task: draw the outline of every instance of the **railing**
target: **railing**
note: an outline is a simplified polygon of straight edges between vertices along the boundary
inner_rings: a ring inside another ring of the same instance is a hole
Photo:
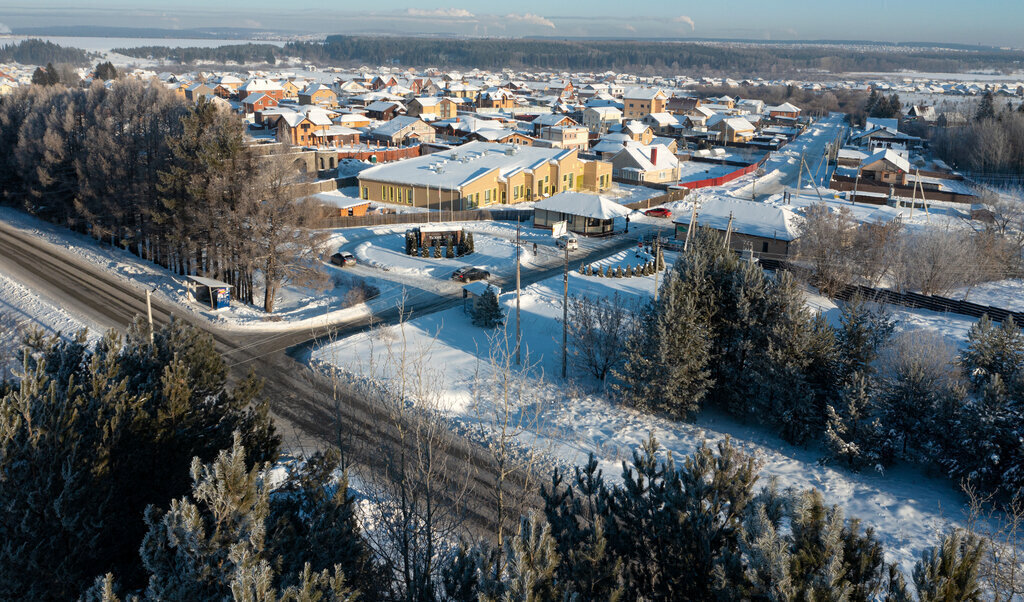
[[[327,216],[316,220],[313,227],[325,229],[375,226],[397,224],[423,224],[436,222],[469,221],[510,221],[523,222],[531,220],[533,214],[532,210],[507,209],[498,210],[478,209],[480,210],[433,211],[393,214],[373,214],[361,216]]]

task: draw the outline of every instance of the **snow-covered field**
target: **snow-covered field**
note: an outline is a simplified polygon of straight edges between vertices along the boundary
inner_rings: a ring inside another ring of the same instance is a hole
[[[948,521],[961,522],[963,499],[951,482],[930,477],[913,467],[895,466],[883,474],[873,472],[853,473],[820,462],[825,452],[817,447],[798,447],[787,444],[765,427],[711,411],[704,412],[694,424],[653,417],[618,404],[585,376],[575,371],[568,382],[560,380],[561,352],[562,278],[555,277],[525,288],[521,300],[521,325],[530,401],[516,412],[517,419],[530,418],[518,441],[544,451],[554,464],[566,466],[580,463],[593,451],[607,476],[618,479],[621,464],[652,432],[673,455],[691,454],[703,441],[714,442],[727,436],[763,460],[762,481],[775,476],[782,487],[819,488],[829,502],[841,504],[850,516],[856,516],[879,531],[890,559],[909,569],[922,549],[935,543]],[[506,312],[506,326],[495,333],[475,327],[461,307],[334,342],[313,352],[313,364],[335,367],[357,379],[369,378],[391,380],[424,367],[432,372],[440,409],[448,413],[454,427],[474,434],[486,429],[494,409],[486,394],[486,381],[493,371],[488,355],[496,342],[514,340],[515,316],[515,292],[506,292],[499,298]],[[654,277],[612,279],[588,277],[572,272],[569,283],[570,295],[610,296],[615,292],[630,302],[641,302],[654,294]],[[959,346],[973,319],[891,308],[900,329],[933,329]],[[834,303],[817,295],[809,295],[808,303],[836,322],[839,311]],[[404,351],[406,358],[422,358],[401,370],[393,359]],[[603,263],[627,262],[634,252],[628,250]]]
[[[72,336],[83,329],[87,329],[89,340],[96,340],[102,335],[103,329],[98,325],[84,319],[68,310],[58,301],[42,295],[21,283],[0,273],[0,314],[17,324],[23,329],[37,328],[49,335],[60,334],[64,336]]]

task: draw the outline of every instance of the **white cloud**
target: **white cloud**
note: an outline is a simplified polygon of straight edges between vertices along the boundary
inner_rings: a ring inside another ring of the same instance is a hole
[[[508,14],[504,16],[505,19],[547,27],[554,29],[556,28],[555,24],[550,20],[541,16],[529,13],[523,14],[521,15],[512,13],[514,14]]]
[[[695,31],[695,22],[691,17],[683,15],[678,17],[674,19],[675,22],[688,24],[691,28],[691,31]]]
[[[476,15],[465,9],[457,8],[445,8],[429,10],[411,8],[407,10],[407,14],[411,16],[423,17],[456,18],[472,18]]]
[[[9,34],[11,33],[11,29],[5,24],[1,22],[0,23],[0,34]]]

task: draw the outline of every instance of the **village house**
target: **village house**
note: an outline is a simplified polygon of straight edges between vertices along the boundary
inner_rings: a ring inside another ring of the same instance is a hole
[[[662,90],[654,88],[632,88],[625,91],[623,95],[624,110],[623,115],[624,119],[634,119],[638,120],[651,113],[661,113],[666,111],[668,97]]]
[[[251,114],[278,106],[278,100],[263,93],[254,93],[247,96],[242,102],[245,114]]]
[[[262,78],[254,78],[249,80],[237,89],[239,97],[244,98],[253,93],[262,93],[281,101],[284,97],[284,90],[280,84],[273,80]]]
[[[406,116],[398,116],[370,131],[366,136],[367,140],[379,142],[394,146],[402,146],[422,142],[433,142],[435,137],[435,130],[431,125],[416,117]]]
[[[329,87],[323,84],[317,83],[309,86],[303,90],[298,95],[298,100],[300,104],[307,105],[315,105],[336,106],[338,98],[336,93]]]
[[[504,88],[492,87],[480,93],[477,100],[477,107],[482,108],[499,109],[506,110],[515,108],[516,104],[516,99],[514,94],[509,90]]]
[[[612,157],[613,174],[618,178],[639,184],[648,183],[667,183],[679,181],[680,167],[679,162],[670,149],[663,145],[653,145],[651,146],[630,146],[624,147]]]
[[[470,209],[500,203],[514,203],[537,200],[564,191],[590,190],[600,192],[611,186],[611,165],[605,162],[580,160],[575,149],[558,149],[478,142],[471,142],[453,149],[364,169],[359,175],[360,193],[363,200],[456,209]]]
[[[611,126],[621,124],[622,120],[622,112],[617,108],[610,106],[598,106],[596,107],[588,107],[583,112],[583,125],[592,133],[599,135],[607,134]]]
[[[773,119],[777,118],[798,119],[802,110],[791,103],[787,102],[780,105],[767,107],[768,116]]]
[[[448,119],[456,117],[457,111],[458,103],[448,97],[417,97],[408,103],[406,113],[409,116],[418,117],[426,121],[431,121]]]
[[[675,133],[679,123],[678,119],[674,116],[668,113],[650,113],[643,118],[641,122],[649,126],[655,136],[671,136]]]
[[[339,147],[357,145],[360,141],[360,131],[338,125],[331,125],[325,129],[316,131],[312,135],[313,145],[320,147]]]
[[[556,113],[548,113],[537,116],[531,123],[533,128],[534,136],[540,136],[543,129],[547,128],[567,126],[574,126],[579,124],[567,115]]]
[[[756,128],[746,118],[738,116],[732,117],[724,117],[712,125],[708,126],[710,130],[718,132],[719,141],[729,143],[746,142],[752,139],[756,133]]]
[[[194,103],[200,99],[213,94],[213,90],[203,83],[195,83],[185,88],[185,99]]]
[[[864,178],[880,183],[902,186],[907,185],[907,177],[911,168],[909,161],[894,150],[887,148],[865,158],[861,163],[861,173]]]
[[[653,130],[648,125],[636,120],[632,120],[623,123],[620,128],[612,128],[612,133],[621,133],[627,136],[632,140],[641,144],[646,145],[650,144],[654,136]]]
[[[718,197],[702,201],[697,211],[697,225],[715,230],[726,235],[730,249],[737,252],[752,250],[754,257],[764,255],[770,258],[783,258],[790,255],[792,244],[799,235],[796,217],[790,208],[745,200]],[[676,240],[685,241],[690,226],[691,212],[680,212],[674,219]]]
[[[314,109],[304,113],[288,110],[268,115],[263,113],[263,121],[269,127],[276,130],[276,136],[278,140],[296,146],[313,146],[317,144],[316,133],[325,131],[333,125],[332,121],[326,112]]]
[[[549,146],[557,148],[572,148],[580,150],[586,150],[589,145],[589,133],[586,127],[575,125],[570,126],[559,126],[543,128],[537,138],[538,142],[543,141],[547,142]]]
[[[281,85],[285,99],[297,99],[299,93],[302,89],[297,83],[291,80],[284,80]]]
[[[368,118],[377,120],[386,121],[393,119],[405,111],[405,107],[400,102],[381,100],[376,100],[365,107],[365,114]]]

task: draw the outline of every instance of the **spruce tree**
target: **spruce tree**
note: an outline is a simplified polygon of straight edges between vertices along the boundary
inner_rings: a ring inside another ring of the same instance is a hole
[[[445,255],[446,258],[454,258],[454,252],[453,247],[452,240],[450,236],[446,236],[445,240],[446,244]]]
[[[473,324],[488,329],[493,328],[503,323],[504,319],[504,314],[494,291],[490,286],[486,291],[480,296],[475,305],[472,315],[472,320]]]
[[[880,310],[870,307],[868,303],[857,297],[843,303],[840,318],[840,325],[836,333],[836,348],[839,353],[838,368],[838,380],[841,386],[851,375],[858,373],[867,376],[873,375],[874,370],[873,363],[878,356],[879,350],[887,343],[894,329],[894,322]]]
[[[994,119],[996,115],[994,96],[991,90],[986,90],[979,103],[975,116],[975,121],[981,121]]]
[[[945,536],[939,546],[925,550],[913,570],[913,582],[920,602],[942,602],[952,600],[969,602],[982,600],[984,592],[978,580],[978,576],[985,545],[983,540],[959,530]]]

